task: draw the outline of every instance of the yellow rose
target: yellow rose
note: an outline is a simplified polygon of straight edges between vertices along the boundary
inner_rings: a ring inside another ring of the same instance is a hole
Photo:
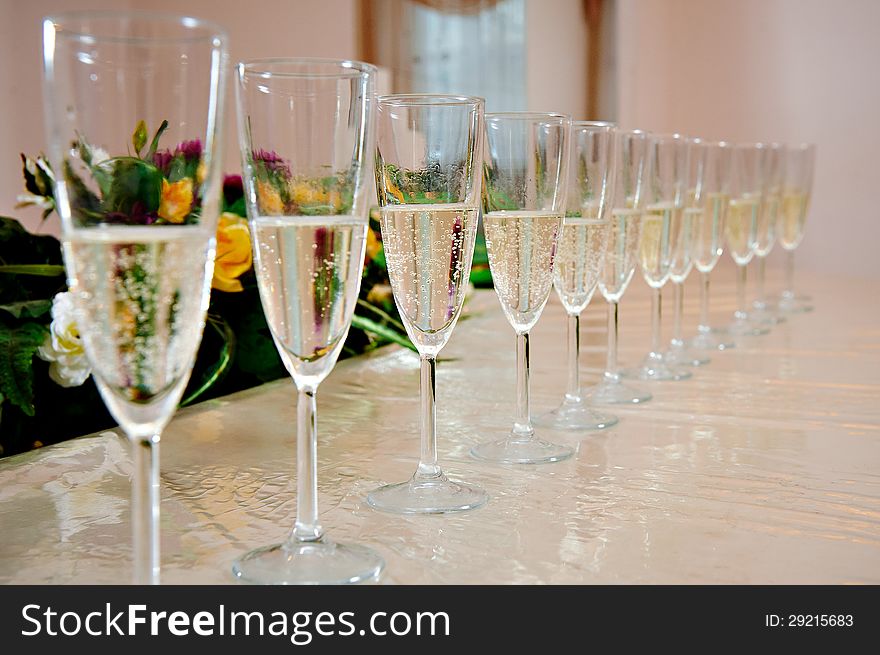
[[[278,215],[283,214],[283,202],[279,193],[271,184],[263,180],[257,180],[256,187],[258,206],[261,213],[271,215]]]
[[[189,178],[184,178],[176,182],[170,184],[167,179],[163,179],[160,205],[158,212],[160,217],[172,223],[182,223],[191,210],[193,201],[193,181]]]
[[[368,227],[367,232],[367,238],[365,252],[365,264],[370,262],[378,255],[382,248],[382,244],[378,239],[374,231],[371,227]]]
[[[217,239],[217,250],[212,287],[221,291],[230,292],[239,292],[244,289],[238,278],[252,267],[253,262],[250,235],[246,220],[232,213],[222,213],[218,222]]]
[[[298,182],[292,186],[292,197],[295,203],[300,206],[305,206],[324,205],[330,203],[330,196],[328,192],[319,187],[315,187],[307,182]]]

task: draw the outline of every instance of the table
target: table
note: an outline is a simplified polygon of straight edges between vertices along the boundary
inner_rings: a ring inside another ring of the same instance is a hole
[[[816,311],[793,317],[766,336],[745,339],[736,350],[718,353],[688,381],[653,383],[654,400],[641,407],[615,408],[620,425],[602,432],[545,435],[579,447],[571,461],[543,466],[498,466],[470,459],[470,446],[510,429],[514,408],[514,337],[492,292],[477,292],[438,364],[438,429],[441,460],[450,475],[483,484],[492,497],[487,507],[462,515],[405,517],[379,513],[366,506],[364,495],[377,484],[404,480],[413,472],[418,451],[418,360],[411,352],[389,347],[368,356],[342,361],[319,390],[319,479],[322,520],[331,538],[369,544],[387,558],[386,583],[880,583],[880,290],[876,281],[805,275],[799,281],[813,294]],[[232,559],[253,547],[283,539],[292,525],[294,508],[295,396],[291,382],[280,381],[180,411],[162,440],[162,577],[166,583],[230,583]],[[118,583],[130,580],[129,455],[126,441],[110,431],[0,460],[0,583]],[[532,409],[539,414],[559,402],[565,386],[564,313],[554,298],[532,336]],[[636,280],[621,307],[621,360],[634,364],[649,345],[648,293]],[[585,315],[581,363],[586,377],[596,379],[604,359],[605,306],[596,298]],[[722,269],[714,274],[713,315],[720,322],[733,308],[732,273]],[[696,311],[696,280],[689,282],[688,325],[692,329]]]

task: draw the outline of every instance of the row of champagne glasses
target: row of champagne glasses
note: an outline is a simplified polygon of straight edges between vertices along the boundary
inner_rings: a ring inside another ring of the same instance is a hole
[[[547,113],[484,114],[482,99],[456,96],[375,96],[375,67],[352,61],[274,59],[240,63],[236,68],[239,135],[248,215],[260,296],[276,347],[297,388],[297,517],[287,541],[244,554],[234,565],[235,575],[248,581],[279,583],[355,582],[377,578],[385,563],[372,549],[330,541],[318,521],[316,389],[334,366],[349,329],[360,282],[366,238],[369,181],[374,172],[390,279],[398,309],[421,360],[421,456],[412,479],[371,491],[366,501],[378,510],[412,514],[466,511],[482,506],[489,497],[479,486],[447,479],[438,463],[434,404],[436,357],[451,335],[463,306],[481,209],[496,293],[517,340],[517,414],[511,433],[473,447],[474,457],[500,463],[550,463],[572,456],[572,448],[538,438],[531,424],[529,401],[529,336],[555,284],[569,315],[570,381],[564,404],[545,423],[577,429],[610,427],[618,420],[590,408],[586,402],[642,402],[651,396],[624,386],[616,361],[617,306],[640,262],[645,279],[657,290],[667,278],[684,280],[689,266],[668,253],[680,253],[682,209],[692,209],[693,261],[706,276],[720,256],[727,187],[725,143],[700,148],[702,168],[692,166],[689,151],[701,142],[674,137],[664,139],[602,123],[572,123],[566,115]],[[159,582],[159,440],[187,383],[204,324],[215,252],[220,179],[218,149],[227,38],[217,26],[193,19],[107,13],[59,15],[44,22],[44,65],[49,143],[63,228],[65,261],[82,337],[102,397],[134,446],[133,518],[136,582]],[[609,356],[603,382],[582,394],[577,375],[577,318],[598,286],[609,305]],[[784,189],[781,200],[782,244],[798,245],[808,191]],[[647,364],[659,369],[659,336],[656,330]],[[703,173],[700,184],[691,179],[694,169]]]

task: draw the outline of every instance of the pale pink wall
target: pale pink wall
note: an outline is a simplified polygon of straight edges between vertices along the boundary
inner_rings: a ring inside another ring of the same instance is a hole
[[[875,253],[880,237],[880,213],[876,195],[880,182],[877,159],[880,152],[880,2],[871,0],[618,0],[617,28],[618,96],[619,119],[622,125],[662,131],[680,131],[715,139],[811,141],[819,145],[813,199],[806,238],[798,252],[798,268],[880,278],[880,260]]]
[[[526,77],[527,109],[534,111],[554,111],[571,114],[575,119],[585,119],[586,105],[587,47],[587,27],[582,0],[526,0]]]
[[[231,62],[244,58],[275,56],[305,56],[354,58],[357,54],[357,0],[249,0],[245,2],[220,0],[29,0],[0,0],[0,90],[3,100],[0,110],[0,214],[26,218],[27,227],[35,229],[38,223],[39,211],[14,209],[15,197],[22,189],[19,152],[36,153],[45,149],[42,115],[40,19],[46,14],[67,9],[135,9],[187,14],[214,21],[225,27],[229,35]],[[226,170],[238,170],[240,166],[233,120],[235,116],[231,83],[227,106],[226,155]]]

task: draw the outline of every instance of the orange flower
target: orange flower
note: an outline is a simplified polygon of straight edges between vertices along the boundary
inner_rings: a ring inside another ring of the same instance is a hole
[[[259,209],[261,213],[269,215],[279,215],[283,213],[284,205],[280,194],[270,183],[263,180],[256,180],[256,192]]]
[[[158,212],[160,217],[172,223],[182,223],[191,210],[193,201],[193,182],[191,178],[184,178],[176,182],[170,184],[167,179],[163,179],[160,204]]]
[[[246,220],[232,213],[222,213],[218,222],[217,239],[217,249],[212,287],[221,291],[230,292],[239,292],[244,289],[238,278],[252,267],[253,262],[250,236]]]

